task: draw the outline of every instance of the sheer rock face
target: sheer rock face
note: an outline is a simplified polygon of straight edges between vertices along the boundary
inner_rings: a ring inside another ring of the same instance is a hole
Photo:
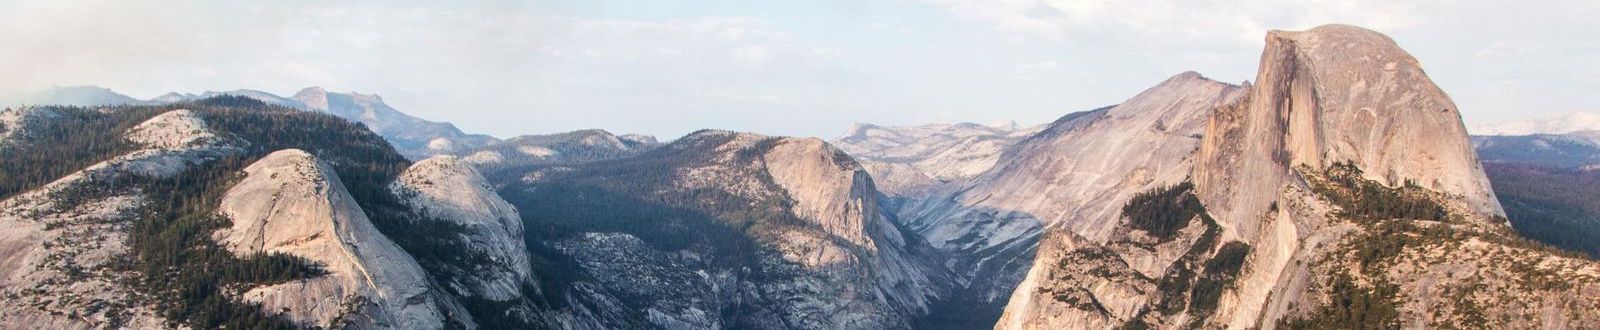
[[[1174,167],[1192,173],[1196,195],[1216,221],[1217,242],[1250,244],[1236,275],[1226,279],[1209,310],[1190,303],[1165,312],[1134,314],[1132,310],[1159,310],[1163,301],[1193,301],[1198,291],[1162,293],[1162,275],[1183,274],[1220,257],[1218,245],[1194,245],[1184,258],[1170,259],[1171,253],[1188,245],[1152,244],[1128,226],[1113,226],[1109,240],[1099,240],[1095,230],[1077,230],[1083,237],[1058,233],[1040,247],[1039,260],[1015,295],[999,328],[1051,328],[1106,327],[1139,323],[1155,327],[1269,328],[1326,314],[1322,326],[1341,324],[1343,315],[1374,320],[1388,314],[1393,326],[1420,328],[1473,323],[1494,328],[1590,328],[1600,320],[1584,311],[1600,305],[1599,264],[1526,246],[1509,231],[1451,102],[1422,73],[1414,60],[1381,34],[1349,26],[1326,26],[1303,32],[1269,33],[1257,84],[1235,102],[1223,102],[1212,112],[1197,152]],[[1358,219],[1344,212],[1358,203],[1334,201],[1329,171],[1337,162],[1362,170],[1351,175],[1389,191],[1438,203],[1449,214],[1441,221],[1400,218]],[[1340,310],[1337,301],[1356,299],[1379,305],[1362,311]],[[1393,298],[1358,297],[1380,286],[1395,288]],[[1355,288],[1339,291],[1336,283],[1354,283]],[[1111,213],[1115,224],[1125,217]]]
[[[38,188],[0,202],[0,244],[0,278],[0,295],[10,304],[0,304],[0,328],[86,329],[91,328],[162,328],[167,323],[152,306],[144,306],[141,293],[123,285],[139,276],[114,267],[127,256],[127,228],[142,201],[142,192],[113,187],[104,197],[69,202],[63,195],[123,176],[136,175],[161,177],[175,175],[196,164],[239,150],[216,138],[200,119],[187,110],[175,110],[152,118],[130,130],[124,138],[145,148],[98,163]],[[33,123],[54,118],[48,110],[37,109],[0,113],[5,123]]]
[[[814,139],[786,139],[776,145],[763,156],[768,166],[767,171],[778,185],[783,188],[796,203],[793,212],[801,218],[811,220],[825,231],[871,251],[876,250],[876,245],[869,233],[878,233],[892,245],[904,245],[904,239],[893,228],[877,205],[877,197],[869,176],[847,156],[822,141]]]
[[[482,252],[494,263],[480,266],[477,272],[466,274],[473,282],[463,284],[470,287],[471,293],[495,301],[506,301],[522,298],[522,285],[536,285],[523,236],[522,219],[515,208],[501,198],[476,169],[452,156],[437,156],[412,164],[391,187],[409,206],[425,215],[427,220],[448,221],[464,227],[467,231],[464,238],[472,252]]]
[[[731,193],[755,196],[776,194],[793,201],[790,211],[797,217],[821,229],[825,236],[804,230],[783,229],[772,237],[759,238],[779,250],[785,260],[803,265],[811,271],[828,274],[825,278],[843,296],[832,298],[808,297],[821,313],[810,317],[826,317],[816,326],[829,327],[895,327],[926,307],[931,297],[936,297],[943,277],[912,252],[911,247],[880,206],[874,183],[864,169],[845,153],[818,139],[770,137],[746,133],[704,132],[683,139],[712,139],[719,135],[730,135],[728,141],[716,147],[717,161],[686,169],[682,187],[735,183],[718,189],[734,188]],[[749,175],[739,175],[723,171],[740,166],[738,154],[760,152],[758,168],[777,185],[777,192],[762,187]],[[850,301],[828,301],[849,296]]]
[[[1302,32],[1274,31],[1267,36],[1256,85],[1247,102],[1219,110],[1211,120],[1194,177],[1202,199],[1221,222],[1248,237],[1259,233],[1255,218],[1267,210],[1277,189],[1288,181],[1291,168],[1302,165],[1320,169],[1336,162],[1352,162],[1364,170],[1366,177],[1395,188],[1409,181],[1428,189],[1459,195],[1458,202],[1483,217],[1504,216],[1473,150],[1455,105],[1425,74],[1416,60],[1396,45],[1391,39],[1375,32],[1351,26],[1330,25]]]
[[[351,326],[360,328],[385,327],[414,329],[443,327],[444,319],[430,291],[426,275],[413,259],[374,227],[329,166],[320,162],[311,154],[297,150],[283,150],[271,154],[246,168],[246,177],[224,195],[218,211],[232,220],[232,226],[213,233],[220,245],[240,256],[265,253],[284,253],[308,259],[323,266],[327,274],[314,278],[252,288],[240,299],[261,304],[266,311],[282,311],[293,320],[307,325],[324,327]]]

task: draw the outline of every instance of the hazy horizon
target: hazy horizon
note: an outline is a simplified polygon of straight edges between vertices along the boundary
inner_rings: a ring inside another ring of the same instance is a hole
[[[464,131],[504,137],[595,128],[672,138],[703,127],[780,135],[836,137],[854,123],[905,125],[959,122],[1041,124],[1065,114],[1118,103],[1172,75],[1191,70],[1230,84],[1253,79],[1264,34],[1271,29],[1301,30],[1330,22],[1357,25],[1386,33],[1421,61],[1431,77],[1455,99],[1468,126],[1600,111],[1600,98],[1586,92],[1600,85],[1600,44],[1585,35],[1600,4],[1577,1],[1541,8],[1489,1],[1395,4],[1355,1],[1305,4],[1158,2],[1115,6],[1095,1],[1012,1],[909,0],[747,3],[499,2],[440,4],[421,2],[283,3],[98,1],[28,2],[0,1],[0,62],[10,74],[0,80],[0,91],[17,92],[76,85],[101,86],[145,100],[165,93],[256,89],[287,96],[306,86],[381,95],[393,107],[420,118],[454,123]]]

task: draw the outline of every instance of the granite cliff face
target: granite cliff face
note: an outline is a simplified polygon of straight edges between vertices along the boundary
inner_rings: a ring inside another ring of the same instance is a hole
[[[1015,292],[998,328],[1099,328],[1119,326],[1252,328],[1383,327],[1428,328],[1453,323],[1515,328],[1580,328],[1594,326],[1597,318],[1582,311],[1598,305],[1595,262],[1550,250],[1512,234],[1450,100],[1426,78],[1416,61],[1383,35],[1356,27],[1332,25],[1303,32],[1270,32],[1256,83],[1234,100],[1210,109],[1196,151],[1164,156],[1183,183],[1155,188],[1113,205],[1123,212],[1072,220],[1073,233],[1052,232],[1043,241],[1030,275]]]
[[[1283,186],[1295,166],[1322,168],[1337,162],[1350,162],[1363,169],[1367,178],[1391,186],[1401,186],[1408,180],[1431,190],[1461,195],[1457,202],[1484,217],[1504,216],[1469,142],[1454,103],[1425,75],[1417,61],[1388,38],[1376,32],[1349,26],[1330,25],[1303,32],[1274,31],[1268,34],[1255,87],[1247,102],[1218,110],[1210,122],[1195,177],[1202,199],[1224,224],[1235,226],[1247,236],[1257,233],[1251,218],[1264,212],[1277,188]]]
[[[427,275],[413,258],[376,229],[331,168],[309,153],[292,149],[272,153],[246,168],[244,179],[232,187],[222,199],[219,212],[232,220],[232,226],[214,232],[215,239],[229,251],[241,256],[282,252],[319,263],[326,274],[313,278],[251,288],[241,298],[261,305],[267,311],[282,311],[291,319],[306,326],[370,328],[443,328],[445,318],[440,310],[439,296],[429,286]]]
[[[526,214],[534,214],[529,224],[567,234],[541,234],[540,258],[571,262],[556,266],[585,278],[552,290],[567,292],[576,307],[601,316],[605,327],[711,328],[906,328],[940,293],[948,276],[929,264],[925,249],[906,237],[881,207],[870,177],[850,157],[819,140],[774,137],[721,131],[702,131],[636,156],[579,164],[551,165],[516,175],[522,183],[502,187],[502,193]]]

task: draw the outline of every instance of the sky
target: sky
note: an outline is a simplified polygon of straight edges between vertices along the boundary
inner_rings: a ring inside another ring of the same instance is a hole
[[[838,137],[854,122],[894,125],[957,122],[1041,124],[1068,113],[1118,103],[1171,76],[1190,69],[1231,84],[1253,79],[1267,30],[1301,30],[1328,23],[1352,24],[1384,32],[1417,57],[1431,77],[1455,100],[1470,128],[1600,111],[1600,37],[1600,0],[1516,1],[1036,0],[568,1],[0,1],[0,93],[39,90],[59,86],[98,85],[143,99],[174,91],[254,89],[287,95],[310,85],[334,91],[380,94],[393,107],[425,119],[452,122],[466,131],[505,137],[595,128],[673,138],[704,127],[796,136]]]

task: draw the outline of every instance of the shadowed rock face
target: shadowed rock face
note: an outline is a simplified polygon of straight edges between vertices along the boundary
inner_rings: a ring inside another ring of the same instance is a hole
[[[232,226],[218,230],[213,235],[220,245],[239,256],[267,253],[284,253],[308,259],[322,265],[327,274],[309,279],[251,288],[240,298],[261,304],[268,311],[283,311],[292,320],[310,326],[372,328],[442,328],[444,320],[427,282],[427,276],[413,258],[376,229],[330,167],[304,151],[291,149],[272,153],[245,169],[246,177],[224,195],[218,211],[232,220]]]

